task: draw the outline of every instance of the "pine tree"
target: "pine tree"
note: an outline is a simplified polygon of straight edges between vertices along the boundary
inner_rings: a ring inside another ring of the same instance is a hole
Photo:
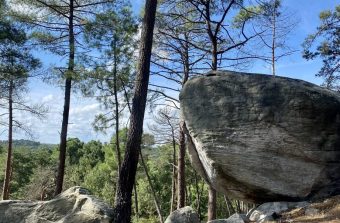
[[[35,29],[32,34],[38,41],[43,48],[47,49],[56,54],[67,58],[66,67],[59,67],[55,69],[60,72],[62,80],[64,80],[65,91],[64,104],[60,137],[59,154],[59,164],[56,185],[55,195],[61,193],[63,186],[65,167],[66,149],[69,115],[71,97],[72,83],[76,81],[79,77],[76,67],[77,56],[83,53],[85,49],[82,46],[82,40],[84,25],[100,10],[113,3],[113,0],[85,0],[81,1],[71,0],[66,1],[44,0],[14,0],[14,2],[22,8],[28,8],[31,10],[25,11],[13,9],[13,16]]]
[[[114,211],[114,223],[127,223],[131,222],[131,211],[132,201],[131,201],[133,186],[135,182],[138,160],[140,152],[144,117],[150,73],[150,66],[154,27],[157,4],[157,0],[147,0],[145,6],[145,12],[143,23],[138,64],[137,75],[135,83],[134,94],[132,102],[132,107],[130,119],[130,126],[128,132],[125,155],[119,176],[117,192]]]
[[[40,61],[32,56],[29,49],[26,45],[27,39],[25,32],[10,21],[6,19],[2,19],[0,22],[0,49],[1,53],[0,62],[1,99],[2,102],[0,107],[6,109],[8,113],[1,114],[1,117],[8,116],[8,122],[2,121],[2,125],[8,126],[8,145],[6,166],[4,184],[2,194],[2,199],[5,200],[9,199],[10,193],[10,182],[13,169],[12,159],[13,147],[12,149],[13,139],[13,132],[15,128],[23,130],[30,135],[30,131],[25,125],[15,118],[14,113],[15,110],[19,110],[22,112],[28,112],[41,118],[44,111],[43,112],[43,107],[36,107],[27,105],[23,100],[21,93],[26,90],[26,84],[30,73],[40,67]]]
[[[308,36],[303,44],[304,50],[303,57],[308,60],[312,60],[318,57],[322,58],[323,65],[317,75],[324,78],[326,87],[332,89],[340,90],[340,36],[340,5],[337,5],[334,11],[329,10],[321,12],[319,16],[321,23],[317,28],[317,32]],[[316,45],[316,48],[313,46]]]

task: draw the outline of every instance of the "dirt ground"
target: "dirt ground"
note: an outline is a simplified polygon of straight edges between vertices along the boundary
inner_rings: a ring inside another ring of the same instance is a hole
[[[315,202],[308,206],[303,208],[297,208],[281,214],[283,216],[276,222],[281,223],[319,223],[325,223],[323,222],[332,223],[340,223],[340,195],[319,202]]]

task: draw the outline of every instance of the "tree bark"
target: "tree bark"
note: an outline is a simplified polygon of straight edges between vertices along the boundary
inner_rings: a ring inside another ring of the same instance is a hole
[[[201,200],[203,188],[201,190],[199,187],[199,180],[196,172],[194,173],[195,179],[195,185],[197,197],[197,204],[196,202],[197,211],[199,218],[200,220],[202,216],[201,213]]]
[[[216,219],[216,192],[214,188],[212,188],[209,184],[209,191],[208,208],[208,221],[210,221]]]
[[[13,130],[13,89],[14,87],[13,80],[10,80],[8,98],[9,105],[8,109],[9,115],[8,140],[8,147],[7,158],[5,176],[2,197],[3,200],[9,200],[10,190],[11,173],[12,167],[12,142],[13,136],[12,138]]]
[[[218,61],[217,46],[217,40],[215,36],[211,41],[212,41],[212,65],[211,69],[213,70],[217,70],[218,68]]]
[[[170,214],[174,211],[175,207],[176,197],[176,167],[176,142],[173,128],[172,131],[172,137],[173,155],[172,178],[172,188],[171,201]]]
[[[186,148],[185,141],[185,135],[183,129],[184,122],[182,122],[180,127],[179,138],[179,142],[178,161],[178,200],[177,207],[178,209],[184,207],[185,205],[185,187],[186,189],[185,180],[185,152]]]
[[[117,52],[116,48],[117,46],[117,42],[116,37],[114,37],[113,44],[114,65],[113,72],[113,86],[114,90],[115,106],[115,125],[116,137],[115,141],[116,145],[116,152],[118,164],[118,173],[120,172],[121,164],[121,155],[119,137],[119,104],[118,97],[117,74],[117,56],[116,52]]]
[[[277,1],[274,1],[273,12],[273,17],[272,32],[273,30],[272,37],[272,74],[275,78],[276,73],[275,62],[275,57],[276,41],[276,4],[275,6],[276,2]]]
[[[135,180],[134,187],[134,192],[135,208],[135,212],[137,220],[138,223],[139,217],[139,213],[138,198],[137,189],[136,185],[136,181]]]
[[[140,45],[139,62],[135,84],[134,95],[132,103],[132,109],[130,119],[130,128],[129,126],[127,141],[125,155],[121,168],[118,181],[117,196],[116,196],[113,220],[114,223],[129,223],[131,220],[132,191],[135,180],[141,142],[145,109],[146,105],[147,94],[150,72],[150,63],[153,38],[153,34],[157,4],[157,0],[147,0],[145,6],[145,12]]]
[[[232,204],[232,203],[229,198],[225,195],[224,194],[224,199],[227,206],[230,214],[229,215],[229,216],[233,214],[233,213],[237,213],[236,212]]]
[[[236,200],[237,213],[241,213],[242,211],[241,212],[240,200]]]
[[[73,22],[74,16],[73,17],[74,7],[74,0],[69,0],[69,13],[70,11],[69,20],[69,51],[70,49],[69,55],[68,68],[66,76],[65,85],[65,92],[64,105],[63,116],[60,140],[59,153],[59,163],[57,179],[56,183],[55,196],[61,193],[63,188],[64,177],[65,167],[66,152],[67,140],[67,135],[69,115],[70,104],[71,94],[72,81],[72,77],[74,70],[75,46],[75,42]]]
[[[217,203],[216,193],[215,189],[210,185],[209,184],[208,205],[208,220],[214,220],[216,217],[216,209]],[[212,45],[212,70],[217,70],[218,66],[217,65],[217,42],[216,38],[211,37]]]
[[[181,208],[185,206],[185,187],[186,189],[185,180],[185,154],[186,150],[185,133],[184,129],[185,127],[186,129],[184,120],[182,116],[180,122],[179,138],[179,142],[178,161],[178,176],[177,174],[178,180],[178,190],[177,209]],[[184,65],[183,75],[182,86],[183,87],[187,81],[189,77],[190,68],[189,61],[189,46],[187,41],[186,41],[184,45],[184,59],[183,63]],[[188,40],[188,38],[186,34],[185,36],[186,40]]]

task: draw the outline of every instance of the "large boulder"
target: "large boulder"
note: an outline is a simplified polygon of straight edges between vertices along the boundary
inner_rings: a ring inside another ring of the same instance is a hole
[[[189,206],[187,206],[176,210],[169,215],[166,220],[165,223],[200,223],[199,217],[197,213]]]
[[[90,195],[87,190],[79,187],[72,187],[52,200],[44,202],[24,201],[19,201],[9,200],[0,202],[0,223],[77,223],[108,223],[112,220],[113,210],[110,206]]]
[[[295,201],[326,197],[340,193],[340,94],[301,80],[257,74],[226,72],[213,72],[208,75],[191,79],[185,85],[180,95],[181,107],[188,131],[189,139],[189,154],[194,167],[216,190],[242,200],[259,203],[274,201]]]

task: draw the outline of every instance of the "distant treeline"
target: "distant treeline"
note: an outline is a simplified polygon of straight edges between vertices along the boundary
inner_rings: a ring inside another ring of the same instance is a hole
[[[13,140],[13,146],[16,147],[24,147],[33,149],[48,148],[52,149],[52,148],[57,145],[53,144],[47,144],[34,141],[30,140],[21,139],[19,140]],[[6,140],[0,140],[0,147],[6,148],[8,144],[8,141]]]

